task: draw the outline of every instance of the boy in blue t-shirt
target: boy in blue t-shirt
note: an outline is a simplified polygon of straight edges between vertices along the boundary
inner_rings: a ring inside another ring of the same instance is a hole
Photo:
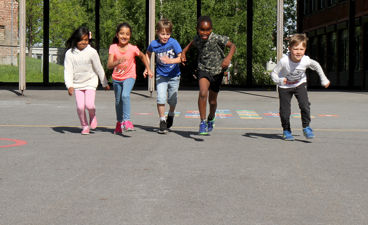
[[[156,32],[159,40],[153,40],[148,47],[146,55],[149,62],[153,52],[156,54],[156,78],[157,100],[157,108],[160,119],[159,128],[159,133],[167,133],[167,129],[171,127],[173,123],[177,101],[178,90],[180,81],[180,68],[179,63],[182,63],[180,58],[182,50],[181,46],[175,39],[171,38],[172,29],[173,25],[168,19],[161,19],[156,26]],[[166,100],[170,107],[167,118],[165,116],[165,106]],[[147,73],[146,69],[144,73]]]

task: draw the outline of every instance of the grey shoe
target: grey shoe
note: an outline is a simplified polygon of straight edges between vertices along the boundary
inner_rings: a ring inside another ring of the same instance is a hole
[[[161,119],[159,127],[159,131],[157,131],[161,134],[165,134],[169,131],[167,129],[167,125],[166,121],[162,120]]]

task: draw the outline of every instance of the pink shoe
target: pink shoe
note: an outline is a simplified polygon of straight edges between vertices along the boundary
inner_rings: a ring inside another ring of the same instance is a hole
[[[83,135],[88,135],[90,131],[89,127],[88,126],[84,126],[81,133]]]
[[[116,127],[114,131],[114,134],[121,134],[122,132],[122,126],[121,122],[118,121],[116,124]]]
[[[96,129],[97,125],[97,119],[95,115],[91,120],[90,123],[90,128],[92,129]]]
[[[123,124],[124,130],[127,131],[134,131],[134,127],[131,121],[124,121]]]

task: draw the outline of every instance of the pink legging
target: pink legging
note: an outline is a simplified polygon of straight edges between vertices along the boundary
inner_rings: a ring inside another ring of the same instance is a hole
[[[86,90],[75,90],[76,103],[78,116],[80,120],[82,127],[88,126],[87,118],[86,116],[85,109],[87,109],[89,113],[89,117],[91,121],[94,118],[95,114],[95,98],[96,90],[92,90],[88,89]]]

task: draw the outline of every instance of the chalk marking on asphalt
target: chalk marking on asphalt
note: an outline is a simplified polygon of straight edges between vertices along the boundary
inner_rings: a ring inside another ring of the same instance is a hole
[[[0,141],[6,141],[15,142],[12,144],[4,145],[0,145],[0,148],[4,148],[11,147],[19,146],[27,144],[27,142],[22,140],[13,139],[5,138],[0,138]]]
[[[56,125],[15,125],[17,124],[1,125],[0,123],[0,127],[18,127],[39,128],[59,128],[63,127],[76,128],[80,128],[80,126]],[[314,131],[329,132],[368,132],[368,129],[356,129],[336,128],[313,128]],[[216,126],[215,129],[218,130],[274,130],[278,131],[283,129],[281,128],[274,128],[270,127],[266,128],[248,127],[222,127]],[[181,126],[182,127],[177,126],[173,126],[172,128],[173,130],[178,129],[198,129],[198,127],[197,126],[193,127],[189,127]],[[112,129],[116,127],[114,126],[98,126],[97,129],[100,128],[110,128]],[[293,128],[293,130],[303,130],[300,128]]]

